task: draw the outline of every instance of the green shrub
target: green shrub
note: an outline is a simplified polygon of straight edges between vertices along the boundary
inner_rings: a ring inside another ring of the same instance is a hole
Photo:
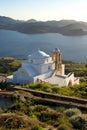
[[[9,109],[10,112],[14,112],[18,111],[20,114],[20,112],[25,113],[27,113],[27,108],[28,108],[24,102],[23,104],[23,102],[19,100],[15,102]]]
[[[22,128],[28,126],[28,122],[25,122],[25,120],[16,114],[2,114],[4,115],[0,115],[0,126],[1,126],[8,129],[18,128]]]
[[[43,130],[45,129],[40,126],[33,126],[31,130]]]
[[[59,112],[64,112],[65,110],[65,108],[61,106],[62,107],[56,107],[56,111]]]
[[[82,114],[81,114],[79,115],[75,115],[70,118],[70,121],[74,128],[81,130],[84,128],[85,124],[87,121],[87,115],[85,114],[86,115]]]
[[[51,119],[51,115],[48,113],[44,111],[45,112],[41,112],[38,116],[40,121],[45,122],[46,122]]]
[[[52,89],[53,94],[54,93],[58,93],[60,89],[59,88],[54,86]]]
[[[81,114],[81,111],[79,109],[75,108],[71,108],[66,110],[63,112],[67,115],[65,116],[71,117],[72,116]]]
[[[0,107],[0,114],[4,112]]]
[[[40,112],[46,110],[48,108],[42,105],[36,105],[34,109],[34,111]]]
[[[61,124],[61,126],[60,124],[57,130],[72,130],[69,126],[65,124]]]

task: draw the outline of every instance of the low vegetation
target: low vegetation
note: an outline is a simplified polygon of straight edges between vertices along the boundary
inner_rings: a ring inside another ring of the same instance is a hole
[[[54,107],[55,106],[51,107],[43,105],[40,103],[35,101],[35,99],[32,94],[31,94],[28,92],[21,91],[16,91],[11,97],[12,102],[13,100],[13,104],[6,110],[0,109],[0,130],[44,130],[75,130],[73,129],[82,130],[82,129],[85,130],[87,129],[87,115],[86,113],[82,113],[80,109],[74,108]],[[78,97],[87,99],[87,64],[80,64],[69,62],[67,63],[66,61],[66,73],[74,71],[76,76],[78,76],[81,78],[81,82],[80,85],[76,85],[67,87],[62,87],[54,86],[47,84],[32,84],[21,86],[22,87],[29,88],[35,90],[43,91],[52,93],[70,96]],[[22,60],[20,60],[12,58],[0,58],[0,73],[3,74],[7,75],[12,74],[13,71],[20,67]],[[9,85],[5,82],[1,82],[0,85],[0,89],[2,90],[6,90]],[[21,97],[25,95],[29,96],[27,97]]]
[[[0,74],[6,74],[7,75],[12,74],[13,71],[15,71],[20,67],[21,63],[23,60],[19,59],[11,58],[0,58]]]
[[[75,76],[80,77],[80,81],[83,82],[87,82],[87,64],[83,63],[75,63],[71,62],[67,61],[69,62],[65,61],[64,62],[66,66],[65,69],[66,74],[70,72],[74,72]]]
[[[72,108],[56,107],[51,107],[39,104],[39,102],[36,102],[35,98],[34,97],[31,93],[22,91],[20,90],[21,91],[16,91],[11,97],[12,102],[13,100],[13,104],[6,110],[0,110],[0,129],[3,130],[11,130],[9,129],[16,130],[52,130],[71,130],[75,129],[79,130],[86,129],[87,115],[87,114],[83,114],[80,110],[76,108]],[[39,84],[35,85],[33,84],[29,87],[33,89],[38,89],[39,87],[40,91],[42,87],[45,92],[47,87],[47,90],[51,90],[53,87],[53,86],[47,85]],[[63,92],[63,89],[67,92],[64,88],[60,88],[62,89],[61,92]],[[23,98],[24,95],[29,96]],[[65,88],[68,89],[68,87]],[[60,89],[59,87],[58,89]],[[55,85],[54,87],[55,88]]]
[[[48,92],[56,94],[64,95],[69,96],[78,97],[87,99],[87,82],[83,82],[85,83],[82,83],[78,85],[70,86],[68,87],[64,86],[66,87],[53,86],[48,84],[30,84],[23,86],[23,87],[32,89],[42,91]]]
[[[21,96],[15,95],[10,98],[15,101],[14,102],[8,109],[4,111],[4,110],[0,112],[0,126],[1,130],[20,130],[71,130],[75,129],[79,130],[86,129],[87,115],[87,114],[83,114],[79,109],[75,108],[69,108],[67,109],[63,107],[55,107],[51,108],[51,107],[39,104],[38,105],[35,101],[34,103],[33,95],[30,97],[24,99],[26,100],[22,101],[21,98]],[[20,91],[21,92],[17,92],[18,95],[23,94],[23,90],[22,92]],[[27,93],[26,91],[26,95],[29,95],[28,91]],[[25,95],[25,92],[24,93]]]

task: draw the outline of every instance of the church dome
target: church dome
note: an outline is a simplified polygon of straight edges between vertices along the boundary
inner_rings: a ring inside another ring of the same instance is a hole
[[[45,59],[51,57],[49,55],[42,51],[39,50],[35,52],[28,56],[29,59]]]

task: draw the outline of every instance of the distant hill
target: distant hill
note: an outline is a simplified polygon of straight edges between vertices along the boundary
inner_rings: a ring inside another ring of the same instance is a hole
[[[30,34],[33,33],[31,34],[40,33],[59,33],[65,35],[71,35],[75,36],[80,35],[87,35],[87,23],[85,22],[78,22],[74,20],[65,20],[55,21],[55,20],[43,22],[44,21],[38,21],[34,19],[32,19],[25,21],[19,20],[15,20],[11,18],[3,16],[0,16],[0,29],[14,30],[24,33]]]
[[[61,33],[65,35],[86,35],[87,33],[87,23],[83,22],[76,22],[71,24],[70,24],[61,28]]]
[[[17,21],[13,19],[8,17],[2,16],[0,16],[0,24],[3,23],[1,24],[11,23],[15,23]]]
[[[34,19],[30,19],[25,22],[30,23],[34,23],[38,21]]]

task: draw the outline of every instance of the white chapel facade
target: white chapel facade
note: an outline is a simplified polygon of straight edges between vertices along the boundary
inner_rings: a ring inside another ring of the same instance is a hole
[[[10,77],[9,75],[7,78],[7,82],[10,82],[11,81],[16,84],[21,84],[38,83],[48,83],[54,85],[62,86],[66,86],[70,85],[79,84],[79,78],[74,77],[74,73],[69,73],[67,76],[65,73],[65,66],[66,65],[62,64],[62,54],[60,50],[56,48],[52,53],[52,57],[44,52],[40,50],[38,50],[30,55],[28,56],[28,60],[24,61],[21,66],[17,71],[13,72],[13,76]]]

